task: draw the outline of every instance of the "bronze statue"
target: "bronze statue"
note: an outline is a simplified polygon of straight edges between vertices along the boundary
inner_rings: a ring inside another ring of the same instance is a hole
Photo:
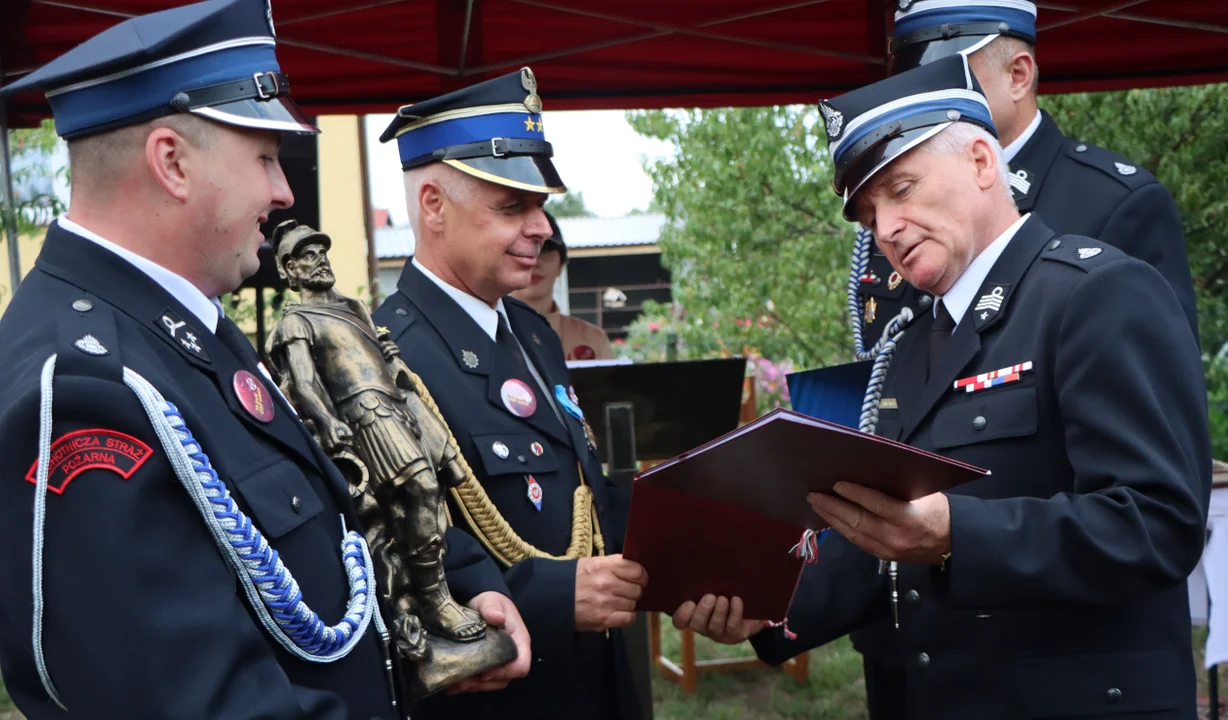
[[[365,304],[337,293],[328,254],[332,242],[327,235],[289,219],[276,227],[273,240],[279,272],[300,295],[301,302],[286,305],[282,319],[267,340],[266,353],[282,390],[318,440],[346,475],[380,579],[380,593],[393,615],[390,624],[398,652],[416,669],[410,683],[417,694],[427,694],[516,658],[516,648],[507,634],[486,626],[480,615],[456,602],[450,594],[444,572],[444,535],[448,521],[440,484],[454,485],[464,478],[463,460],[441,416],[433,410],[421,382],[406,366],[385,329],[376,327]]]

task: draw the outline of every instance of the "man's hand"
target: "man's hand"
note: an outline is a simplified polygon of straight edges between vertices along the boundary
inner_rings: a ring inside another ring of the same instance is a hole
[[[855,545],[880,559],[922,564],[941,565],[944,554],[950,550],[950,509],[946,494],[935,493],[910,502],[901,501],[869,488],[846,482],[837,482],[833,489],[840,497],[819,493],[809,493],[808,499],[813,509],[838,532]]]
[[[516,644],[517,656],[515,660],[455,684],[446,689],[449,694],[469,692],[502,690],[511,680],[526,677],[532,665],[530,636],[518,611],[511,599],[496,591],[487,591],[472,598],[465,606],[479,612],[488,625],[501,628],[509,634]]]
[[[325,448],[328,452],[333,453],[352,443],[353,435],[349,427],[339,420],[333,419],[326,424],[323,440]]]
[[[583,558],[578,561],[576,569],[575,608],[576,630],[593,632],[628,626],[634,621],[636,605],[648,580],[647,572],[640,564],[624,559],[620,553],[608,556]]]
[[[707,594],[697,603],[693,601],[688,601],[679,607],[672,616],[674,627],[679,630],[688,628],[699,634],[721,643],[732,645],[743,642],[763,629],[767,623],[761,620],[748,620],[743,618],[744,606],[742,599],[736,596],[731,599]]]

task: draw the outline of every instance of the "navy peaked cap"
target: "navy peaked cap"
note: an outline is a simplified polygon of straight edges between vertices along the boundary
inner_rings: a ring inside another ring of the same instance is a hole
[[[68,140],[177,113],[188,112],[232,125],[295,132],[318,132],[289,97],[289,84],[275,57],[276,38],[269,0],[208,0],[126,20],[100,33],[14,83],[0,89],[0,95],[35,90],[43,91],[51,105],[57,132]]]
[[[890,74],[897,74],[956,53],[974,52],[999,36],[1014,37],[1034,44],[1036,40],[1036,4],[1030,0],[898,0],[890,46]]]
[[[858,89],[819,104],[826,126],[829,148],[835,168],[834,185],[836,192],[844,197],[844,215],[851,221],[852,197],[871,177],[897,157],[920,144],[956,121],[978,125],[997,137],[987,101],[963,54],[957,54]]]
[[[541,99],[532,69],[526,68],[399,109],[396,116],[380,137],[381,142],[397,141],[403,169],[407,171],[435,162],[442,162],[475,177],[513,188],[542,193],[561,193],[567,191],[552,162],[553,148],[545,139]]]

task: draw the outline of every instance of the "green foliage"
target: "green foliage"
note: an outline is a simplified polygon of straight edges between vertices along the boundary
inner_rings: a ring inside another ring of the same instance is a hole
[[[629,112],[628,120],[641,135],[673,142],[678,152],[672,157],[648,163],[646,169],[654,181],[654,203],[670,219],[661,236],[662,259],[672,272],[675,304],[662,318],[680,341],[679,358],[712,356],[736,348],[755,348],[760,356],[811,367],[846,361],[851,351],[845,294],[852,229],[840,216],[840,201],[830,187],[831,169],[821,122],[814,107],[769,107],[681,111]],[[642,319],[632,331],[633,339],[641,336],[649,318]]]
[[[69,176],[69,169],[66,165],[57,169],[44,162],[20,163],[16,161],[27,158],[38,160],[51,157],[61,141],[56,134],[53,121],[45,120],[38,128],[14,130],[10,131],[8,139],[12,158],[16,167],[13,172],[13,183],[18,194],[15,209],[10,209],[4,202],[3,188],[0,188],[0,226],[14,223],[19,235],[26,235],[38,232],[67,209],[55,193],[33,192],[23,196],[19,188],[43,181],[53,181],[60,178],[67,180]]]
[[[1043,97],[1041,103],[1068,136],[1092,142],[1124,155],[1153,173],[1171,191],[1182,216],[1187,248],[1198,300],[1200,332],[1203,349],[1214,355],[1228,340],[1228,83],[1199,86]]]
[[[562,195],[551,196],[545,207],[556,218],[587,217],[594,217],[596,214],[587,209],[582,192],[568,192]]]

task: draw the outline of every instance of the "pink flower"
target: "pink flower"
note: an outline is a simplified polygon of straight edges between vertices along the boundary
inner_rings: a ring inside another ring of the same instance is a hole
[[[660,323],[654,322],[649,322],[647,326],[649,330],[654,332],[659,331],[660,327]]]

